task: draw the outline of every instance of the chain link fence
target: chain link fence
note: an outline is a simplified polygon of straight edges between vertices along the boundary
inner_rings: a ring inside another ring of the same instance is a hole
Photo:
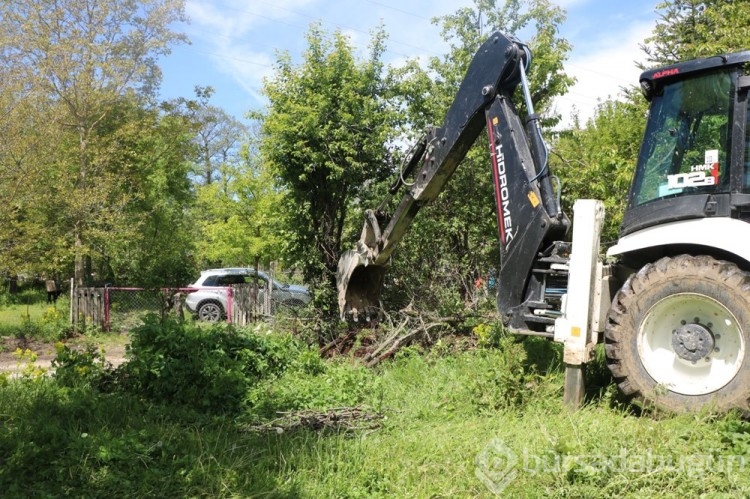
[[[107,287],[105,291],[105,313],[106,321],[104,330],[116,333],[126,332],[141,324],[144,317],[149,314],[167,315],[173,308],[171,304],[175,295],[180,290],[168,288],[158,289],[128,288]]]
[[[182,320],[193,314],[184,303],[189,293],[197,291],[193,288],[163,288],[105,287],[103,288],[76,288],[72,294],[71,307],[71,316],[74,330],[78,332],[91,328],[114,333],[124,333],[141,324],[145,315],[154,314],[163,316],[172,315]],[[252,284],[239,284],[221,288],[226,295],[226,310],[222,310],[221,319],[241,327],[253,322],[279,318],[298,318],[302,307],[299,303],[290,304],[274,298],[274,293],[269,289],[260,288]]]
[[[71,307],[71,314],[74,330],[80,332],[90,328],[113,332],[125,332],[140,324],[145,316],[150,313],[164,315],[169,312],[168,303],[175,290],[168,288],[157,289],[106,287],[104,288],[76,288],[72,294]]]

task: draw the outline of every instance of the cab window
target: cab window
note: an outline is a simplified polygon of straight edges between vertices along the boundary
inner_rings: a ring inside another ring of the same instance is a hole
[[[727,152],[729,148],[729,130],[732,96],[732,72],[719,71],[666,85],[653,98],[643,146],[639,159],[631,202],[640,205],[658,199],[696,193],[729,192],[729,177],[727,163]]]

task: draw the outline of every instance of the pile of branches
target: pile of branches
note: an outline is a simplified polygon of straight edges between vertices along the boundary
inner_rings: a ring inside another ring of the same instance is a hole
[[[354,328],[334,339],[320,348],[319,352],[321,356],[328,356],[352,353],[359,358],[369,367],[374,367],[384,360],[391,358],[402,348],[411,344],[418,343],[425,346],[434,344],[438,339],[446,334],[458,332],[468,316],[454,317],[442,317],[426,312],[418,312],[410,306],[394,314],[381,313],[382,318],[378,323],[376,328]],[[353,347],[357,349],[352,352]]]
[[[291,412],[279,412],[279,417],[261,424],[251,425],[246,428],[248,431],[261,433],[266,432],[284,433],[300,429],[306,429],[316,431],[326,430],[345,431],[345,432],[377,429],[381,426],[382,414],[368,412],[363,409],[355,407],[344,407],[321,411],[307,410]]]
[[[382,338],[375,344],[373,349],[367,352],[362,359],[367,367],[373,367],[381,362],[394,356],[399,349],[416,341],[420,341],[429,344],[435,341],[431,333],[435,330],[444,330],[449,326],[449,322],[444,318],[437,318],[415,313],[408,308],[399,312],[397,322],[390,316],[385,316],[389,325],[386,329],[389,333]]]

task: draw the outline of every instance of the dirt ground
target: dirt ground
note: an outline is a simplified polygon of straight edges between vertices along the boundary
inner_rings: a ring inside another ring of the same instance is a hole
[[[54,343],[50,343],[30,340],[24,340],[13,337],[0,337],[0,372],[18,372],[24,369],[29,363],[26,357],[20,358],[17,352],[18,348],[23,351],[29,350],[37,355],[33,365],[43,368],[49,369],[56,354]],[[127,337],[117,337],[97,342],[104,350],[104,359],[116,367],[125,362],[125,351],[127,343]],[[85,348],[87,339],[80,337],[70,339],[65,342],[69,347],[79,349]]]

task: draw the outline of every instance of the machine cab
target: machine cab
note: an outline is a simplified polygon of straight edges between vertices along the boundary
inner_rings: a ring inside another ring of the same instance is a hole
[[[645,72],[641,76],[641,87],[650,104],[647,126],[628,200],[628,209],[624,217],[621,236],[644,228],[675,221],[709,217],[732,217],[750,220],[750,156],[747,151],[750,146],[747,123],[748,117],[748,92],[750,77],[746,76],[745,65],[750,59],[750,51],[698,60]]]

